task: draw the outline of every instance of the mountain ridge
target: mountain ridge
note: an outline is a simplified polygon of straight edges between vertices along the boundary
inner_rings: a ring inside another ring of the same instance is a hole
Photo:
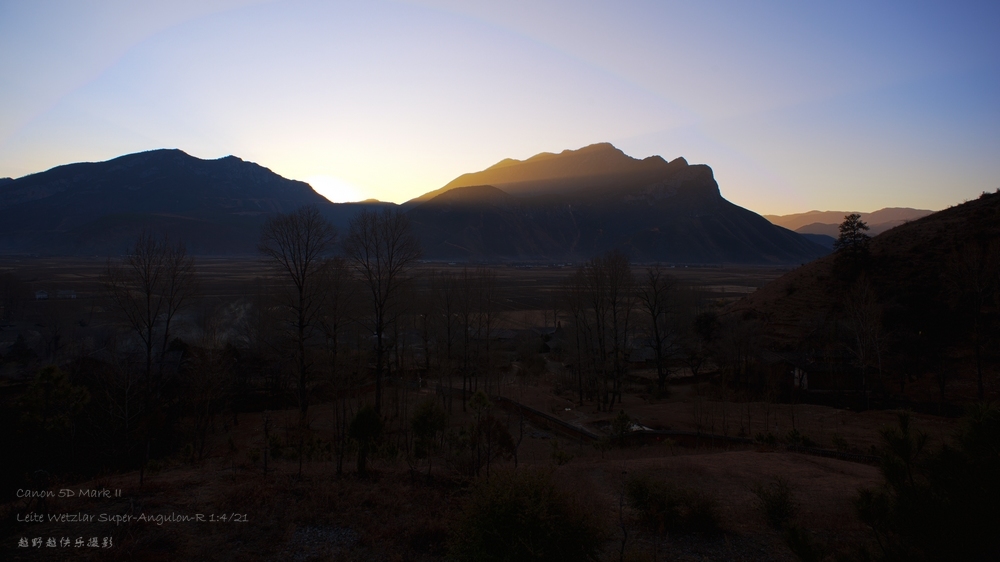
[[[458,179],[431,193],[426,201],[410,200],[407,212],[423,238],[427,254],[451,260],[480,261],[492,258],[513,261],[543,260],[579,261],[615,248],[625,250],[635,261],[665,261],[679,263],[793,263],[807,261],[826,253],[826,249],[724,199],[710,167],[702,164],[690,165],[682,157],[667,163],[663,158],[636,160],[604,143],[557,154],[545,153],[546,170],[516,169],[526,161],[503,160],[490,177],[499,181],[488,186],[461,186]],[[657,175],[636,174],[630,164],[617,168],[626,170],[622,177],[608,174],[581,177],[575,168],[565,178],[554,173],[577,165],[581,151],[587,155],[656,167]],[[509,185],[523,188],[526,182],[545,180],[540,189],[521,189],[518,196],[507,191]],[[481,179],[477,172],[458,177]]]
[[[124,155],[104,162],[68,164],[0,184],[0,253],[40,253],[52,255],[120,254],[142,229],[154,229],[185,241],[191,254],[216,255],[254,254],[260,226],[272,213],[285,213],[304,205],[314,205],[341,231],[360,209],[398,208],[408,214],[429,259],[476,261],[580,261],[618,247],[637,260],[683,263],[803,263],[826,253],[822,247],[724,199],[710,167],[677,158],[669,162],[659,156],[636,159],[605,142],[574,150],[539,154],[525,160],[503,159],[485,171],[463,174],[442,188],[400,206],[372,201],[337,204],[327,201],[306,183],[281,177],[265,167],[232,155],[205,161],[173,148]]]
[[[306,183],[281,177],[265,167],[230,156],[212,160],[198,159],[178,149],[160,149],[121,156],[107,161],[67,164],[0,184],[0,251],[7,253],[48,253],[73,255],[124,251],[124,239],[132,237],[148,225],[156,225],[176,239],[189,239],[189,249],[196,253],[251,253],[255,250],[257,231],[268,213],[288,212],[302,205],[329,203]]]
[[[861,219],[867,223],[870,228],[869,234],[873,236],[889,230],[907,222],[921,218],[930,214],[935,211],[903,207],[888,207],[870,212],[842,211],[822,211],[814,210],[803,213],[798,213],[786,215],[763,215],[766,219],[775,224],[803,234],[823,235],[835,238],[839,237],[839,225],[847,215],[854,213],[861,215]]]
[[[410,208],[457,187],[465,187],[473,185],[493,185],[512,195],[543,195],[600,189],[612,189],[624,186],[635,186],[653,182],[687,165],[682,157],[669,162],[659,156],[637,159],[629,156],[609,143],[597,143],[575,150],[565,150],[559,153],[544,152],[523,160],[506,158],[481,171],[462,174],[442,187],[419,196],[404,203],[404,208]]]

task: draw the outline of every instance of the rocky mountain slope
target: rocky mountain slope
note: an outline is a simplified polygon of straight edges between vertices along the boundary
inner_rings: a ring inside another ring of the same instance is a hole
[[[669,162],[657,156],[639,160],[629,157],[608,143],[555,154],[544,153],[523,161],[505,160],[481,172],[461,176],[444,187],[407,203],[408,213],[421,235],[428,257],[461,260],[541,260],[578,261],[614,248],[624,249],[635,261],[661,261],[683,263],[803,263],[825,254],[827,249],[786,229],[772,225],[761,216],[724,200],[708,165],[689,165],[682,157]]]

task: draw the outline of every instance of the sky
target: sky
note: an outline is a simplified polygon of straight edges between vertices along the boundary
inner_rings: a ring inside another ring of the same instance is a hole
[[[286,177],[307,181],[333,201],[376,199],[401,202],[440,187],[463,173],[481,170],[501,160],[610,142],[635,158],[657,155],[711,165],[725,198],[765,215],[819,210],[871,211],[883,207],[946,208],[1000,186],[1000,2],[887,2],[544,0],[309,1],[175,0],[171,2],[0,0],[0,176],[19,177],[70,162],[106,160],[126,153],[173,147],[203,159],[232,155],[261,164]]]

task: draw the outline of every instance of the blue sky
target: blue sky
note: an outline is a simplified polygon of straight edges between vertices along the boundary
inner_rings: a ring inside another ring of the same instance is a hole
[[[1000,4],[984,2],[811,2],[471,1],[353,2],[207,0],[162,2],[0,1],[0,176],[18,177],[67,162],[104,160],[126,153],[168,146],[207,159],[233,154],[310,183],[333,200],[376,198],[400,202],[440,187],[463,172],[479,170],[507,157],[519,158],[609,141],[636,158],[657,154],[712,165],[725,198],[761,213],[789,213],[817,209],[868,211],[891,205],[941,209],[1000,186]]]

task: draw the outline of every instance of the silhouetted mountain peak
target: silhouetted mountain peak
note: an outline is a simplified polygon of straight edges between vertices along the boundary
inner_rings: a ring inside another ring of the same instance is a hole
[[[690,165],[682,157],[668,162],[658,156],[635,160],[606,142],[573,151],[540,154],[524,161],[507,159],[484,171],[463,175],[444,188],[409,202],[408,215],[421,237],[426,256],[458,260],[583,260],[613,248],[621,249],[638,261],[666,261],[690,263],[797,263],[826,253],[823,248],[723,199],[709,165]],[[498,181],[462,185],[486,178]]]
[[[639,160],[628,155],[610,143],[597,143],[574,150],[564,150],[558,153],[545,152],[537,154],[525,160],[507,158],[479,172],[463,174],[442,188],[423,195],[408,202],[410,206],[429,200],[452,189],[478,185],[492,185],[514,197],[574,193],[622,193],[661,182],[689,165],[682,157],[669,162],[659,156],[652,156]]]
[[[305,204],[330,205],[305,182],[286,179],[259,165],[231,156],[209,160],[199,159],[177,149],[159,149],[120,156],[108,161],[65,165],[0,184],[0,251],[16,252],[35,251],[88,254],[120,251],[127,239],[143,228],[163,230],[188,243],[193,252],[207,253],[252,252],[259,224],[268,213],[291,211]]]

